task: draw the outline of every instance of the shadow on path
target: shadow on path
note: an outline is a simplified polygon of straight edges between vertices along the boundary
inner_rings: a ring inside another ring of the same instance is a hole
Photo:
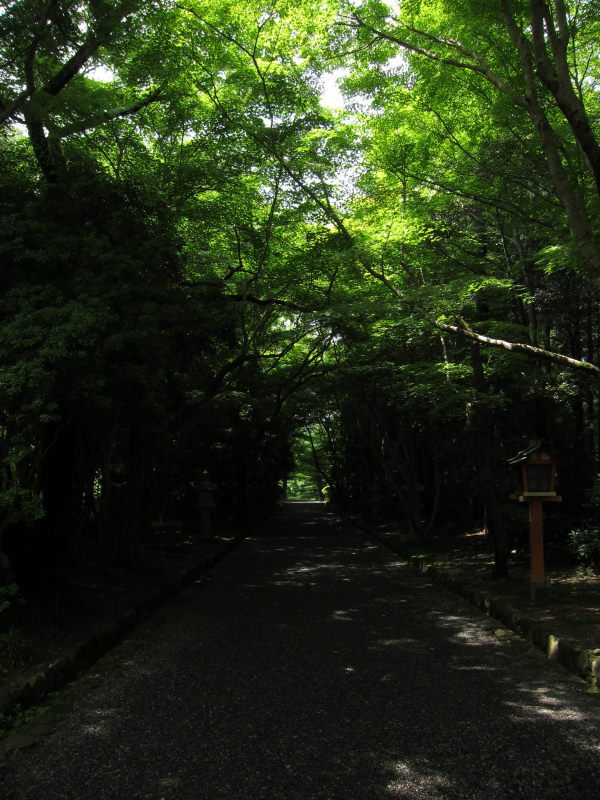
[[[250,537],[251,539],[272,537],[283,538],[294,538],[307,536],[340,535],[349,533],[338,516],[327,511],[325,504],[320,502],[298,501],[284,501],[253,533]]]
[[[381,547],[348,530],[320,504],[287,504],[206,578],[182,594],[168,610],[136,633],[143,644],[92,692],[85,696],[56,732],[34,750],[17,753],[9,767],[3,787],[7,800],[118,800],[391,800],[467,800],[517,798],[536,800],[598,800],[600,783],[598,698],[584,695],[538,653],[493,635],[494,624],[459,598],[431,585]]]

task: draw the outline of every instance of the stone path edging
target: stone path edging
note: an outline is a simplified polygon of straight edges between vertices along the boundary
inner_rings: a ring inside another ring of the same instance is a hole
[[[496,619],[543,651],[548,658],[559,663],[575,675],[585,680],[596,688],[600,688],[600,649],[587,649],[577,643],[555,635],[514,608],[505,600],[467,586],[441,567],[433,565],[425,558],[406,554],[395,544],[364,526],[354,522],[358,527],[371,538],[377,541],[404,558],[423,574],[427,575],[463,597],[490,616]]]
[[[23,711],[38,703],[51,692],[59,691],[125,638],[137,624],[217,563],[247,537],[247,531],[232,538],[216,551],[186,569],[160,588],[137,607],[124,612],[119,618],[92,633],[89,639],[80,643],[64,654],[42,672],[30,678],[22,685],[13,691],[0,708],[0,714],[8,717],[16,709]]]

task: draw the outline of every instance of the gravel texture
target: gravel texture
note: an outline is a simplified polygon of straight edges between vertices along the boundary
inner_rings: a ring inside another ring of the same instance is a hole
[[[584,691],[585,686],[455,595],[433,585],[380,546],[325,514],[320,504],[289,504],[214,569],[136,631],[132,639],[114,652],[104,676],[76,693],[72,710],[34,744],[9,754],[0,787],[0,797],[15,800],[341,800],[513,798],[598,800],[600,796],[600,697]]]

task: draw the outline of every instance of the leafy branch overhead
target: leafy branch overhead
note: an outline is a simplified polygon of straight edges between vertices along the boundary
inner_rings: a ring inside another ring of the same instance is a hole
[[[223,486],[222,508],[248,509],[265,486],[281,485],[295,454],[319,464],[310,474],[358,504],[386,492],[421,534],[471,479],[502,541],[491,463],[518,437],[560,430],[567,454],[577,446],[598,464],[600,344],[600,206],[598,9],[594,3],[459,0],[389,3],[382,0],[81,0],[15,0],[0,9],[0,208],[1,310],[0,497],[5,531],[19,524],[56,532],[96,526],[126,560],[134,557],[146,506],[159,515],[192,508],[193,473],[210,467]],[[446,490],[456,451],[471,466]]]

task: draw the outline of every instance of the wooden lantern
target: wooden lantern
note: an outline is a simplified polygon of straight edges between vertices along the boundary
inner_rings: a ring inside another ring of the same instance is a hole
[[[517,490],[511,494],[509,498],[529,503],[530,576],[531,597],[534,601],[537,593],[545,588],[545,575],[543,529],[543,502],[552,501],[556,502],[562,499],[556,492],[556,465],[552,458],[542,447],[541,439],[532,443],[508,462],[514,467],[517,481]]]

